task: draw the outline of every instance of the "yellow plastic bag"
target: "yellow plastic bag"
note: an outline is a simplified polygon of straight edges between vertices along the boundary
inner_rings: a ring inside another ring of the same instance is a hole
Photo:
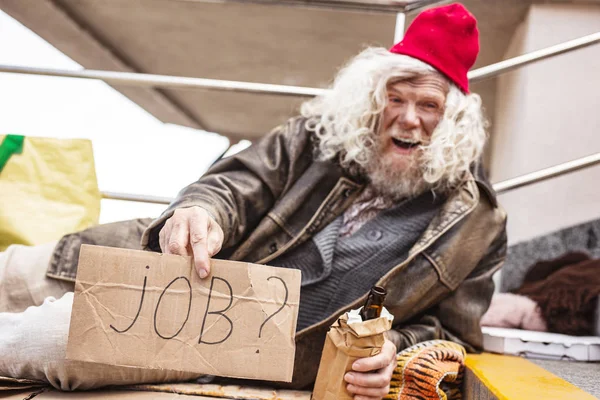
[[[65,234],[84,229],[98,223],[101,196],[98,188],[91,141],[82,139],[63,139],[28,137],[22,137],[14,135],[0,135],[0,252],[11,244],[37,245],[58,239]]]

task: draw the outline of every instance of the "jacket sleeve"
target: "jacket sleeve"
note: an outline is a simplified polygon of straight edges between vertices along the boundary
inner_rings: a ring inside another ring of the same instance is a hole
[[[255,227],[293,180],[292,171],[296,172],[299,168],[292,164],[303,163],[312,156],[312,151],[302,151],[310,145],[310,139],[302,126],[304,120],[297,118],[275,129],[255,144],[235,155],[219,161],[212,167],[197,181],[184,188],[158,219],[154,220],[142,236],[142,246],[151,250],[160,251],[158,236],[167,219],[171,217],[176,209],[197,206],[204,208],[222,228],[224,233],[223,249],[238,243],[244,235]]]
[[[507,247],[506,232],[504,228],[498,238],[494,241],[481,261],[466,279],[442,301],[406,325],[402,325],[390,332],[390,338],[396,345],[398,352],[420,342],[437,339],[453,341],[462,345],[470,352],[481,351],[483,344],[483,337],[481,332],[480,319],[489,307],[494,289],[494,283],[491,276],[502,266],[505,259]]]

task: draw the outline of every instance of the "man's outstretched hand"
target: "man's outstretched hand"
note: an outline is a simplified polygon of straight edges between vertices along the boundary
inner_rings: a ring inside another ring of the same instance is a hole
[[[344,379],[348,383],[347,388],[348,392],[354,395],[353,400],[380,400],[389,393],[392,374],[397,364],[396,357],[396,347],[390,340],[386,339],[380,353],[374,356],[360,359],[355,361],[352,366],[352,371],[346,373]]]
[[[193,256],[195,268],[198,274],[201,278],[205,278],[210,273],[210,266],[209,257],[211,257],[220,251],[223,241],[224,236],[221,228],[207,212],[201,207],[194,206],[194,207],[178,209],[173,214],[166,222],[159,234],[159,243],[162,251],[166,254],[175,254],[185,256]]]

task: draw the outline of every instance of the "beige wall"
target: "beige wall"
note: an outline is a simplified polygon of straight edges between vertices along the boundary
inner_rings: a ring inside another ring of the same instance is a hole
[[[492,132],[491,181],[496,182],[538,170],[600,151],[600,43],[590,47],[539,62],[499,78],[495,114],[495,125]],[[589,169],[500,195],[500,201],[509,214],[508,228],[509,245],[537,236],[600,217],[600,166]],[[525,20],[515,33],[505,58],[507,58],[600,31],[600,5],[562,5],[538,4],[532,6]]]

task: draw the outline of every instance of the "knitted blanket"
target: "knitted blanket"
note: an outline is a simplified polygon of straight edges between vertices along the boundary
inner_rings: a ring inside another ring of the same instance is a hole
[[[397,356],[398,364],[393,374],[390,391],[384,400],[407,400],[411,399],[428,400],[454,400],[461,399],[460,387],[463,379],[464,362],[466,355],[465,348],[455,343],[442,340],[434,340],[419,343],[400,352]]]

